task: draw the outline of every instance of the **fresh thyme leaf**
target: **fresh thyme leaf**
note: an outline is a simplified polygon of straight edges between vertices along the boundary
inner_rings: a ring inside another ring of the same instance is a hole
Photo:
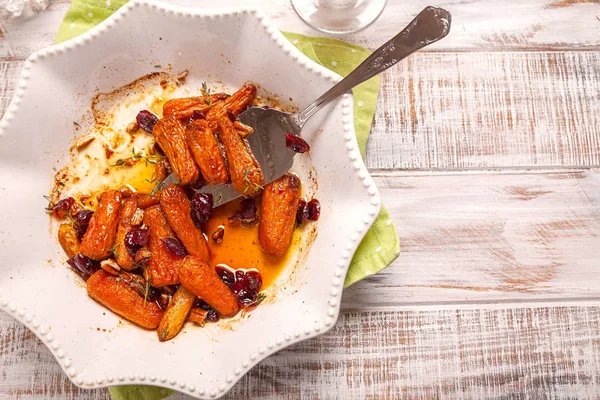
[[[119,244],[118,243],[116,244],[109,250],[114,256],[114,257],[118,258],[119,257],[118,254],[117,249],[119,248]]]
[[[267,296],[266,295],[264,292],[259,292],[257,296],[256,304],[258,305],[263,301],[264,301]]]
[[[42,196],[48,201],[48,205],[45,208],[46,211],[51,211],[52,208],[54,204],[52,202],[51,198],[49,196],[45,195]]]
[[[212,105],[212,100],[209,98],[205,99],[204,102],[208,105]]]
[[[113,164],[108,165],[111,167],[120,166],[124,165],[126,160],[124,159],[119,159]]]
[[[150,284],[148,279],[146,279],[145,291],[144,298],[144,304],[143,306],[144,308],[148,299],[149,291]]]
[[[154,68],[161,68],[161,65],[159,64],[155,65],[154,64]]]
[[[78,129],[80,126],[80,124],[74,121],[73,120],[74,127],[75,125]]]
[[[222,195],[218,195],[216,199],[216,203],[219,203],[222,199]]]
[[[145,181],[149,183],[152,183],[156,181],[156,178],[151,179],[151,180],[146,178]]]
[[[156,183],[153,189],[150,193],[150,195],[151,197],[155,195],[157,191],[159,191],[163,181],[161,179],[157,179]]]

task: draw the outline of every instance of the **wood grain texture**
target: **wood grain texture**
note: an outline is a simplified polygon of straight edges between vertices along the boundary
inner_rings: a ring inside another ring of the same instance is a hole
[[[596,16],[600,16],[600,4],[596,1],[519,0],[508,3],[504,0],[441,0],[435,4],[446,8],[453,14],[453,29],[447,38],[429,47],[425,51],[451,50],[455,51],[554,50],[600,50],[600,24]],[[61,20],[69,5],[69,0],[54,0],[47,11],[28,20],[4,23],[0,28],[4,33],[5,40],[0,41],[0,61],[11,60],[22,60],[38,49],[51,44]],[[431,0],[412,0],[408,1],[389,1],[381,16],[375,23],[359,33],[344,36],[344,39],[371,49],[375,49],[404,27],[421,9],[431,4]],[[296,16],[289,0],[245,0],[242,5],[262,8],[274,21],[276,26],[289,31],[313,35],[318,34]],[[168,0],[167,2],[179,5],[201,7],[215,7],[213,0]],[[223,0],[218,3],[220,7],[240,6],[240,0]]]
[[[423,399],[442,398],[486,399],[565,398],[592,399],[600,397],[600,342],[597,337],[600,326],[600,307],[543,307],[490,310],[438,310],[361,312],[343,313],[333,330],[319,337],[285,349],[258,364],[223,399]],[[43,344],[32,334],[5,314],[0,314],[0,354],[2,358],[0,393],[9,399],[33,400],[41,398],[67,400],[77,399],[104,400],[109,398],[105,390],[80,390],[72,385]],[[171,400],[189,400],[188,396],[176,393]]]
[[[434,168],[494,168],[499,167],[600,165],[600,52],[546,52],[500,53],[479,52],[475,53],[417,53],[383,75],[381,93],[375,121],[367,150],[367,164],[369,168],[429,169]]]
[[[402,250],[400,257],[387,269],[344,290],[344,305],[353,308],[424,304],[529,301],[552,299],[562,301],[586,298],[600,299],[600,174],[599,170],[589,170],[559,172],[436,173],[376,172],[375,182],[380,189],[383,200],[398,229]]]
[[[596,0],[451,0],[436,2],[453,13],[453,29],[449,37],[383,75],[380,101],[368,147],[367,162],[400,234],[403,252],[394,265],[344,291],[340,320],[330,333],[284,350],[258,364],[225,398],[230,399],[303,399],[558,398],[600,398],[600,307],[591,306],[600,298],[600,169],[600,91],[600,3]],[[28,330],[0,312],[0,399],[110,399],[106,390],[84,391],[72,385],[44,345]],[[0,23],[0,117],[14,92],[22,61],[34,51],[51,44],[70,1],[53,0],[48,11],[26,21]],[[430,0],[390,0],[380,19],[364,31],[343,38],[373,50],[401,29]],[[318,34],[299,21],[288,0],[245,0],[244,5],[262,7],[280,28],[310,35]],[[210,0],[171,0],[178,5],[214,6]],[[240,0],[221,0],[220,6],[240,5]],[[177,393],[172,400],[189,399]]]

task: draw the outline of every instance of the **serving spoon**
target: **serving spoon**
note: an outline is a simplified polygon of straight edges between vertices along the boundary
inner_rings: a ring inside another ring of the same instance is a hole
[[[254,133],[247,137],[248,142],[263,171],[265,178],[265,184],[274,181],[286,173],[292,166],[295,152],[286,147],[286,133],[299,137],[303,127],[308,119],[331,102],[361,83],[381,73],[416,51],[443,38],[450,32],[451,16],[449,12],[441,8],[428,6],[424,9],[397,35],[376,50],[352,72],[300,112],[293,114],[269,108],[252,107],[239,115],[240,121],[254,129]],[[214,208],[242,196],[229,183],[215,186],[206,186],[200,189],[201,192],[213,194]],[[177,180],[172,174],[163,183],[163,187]]]

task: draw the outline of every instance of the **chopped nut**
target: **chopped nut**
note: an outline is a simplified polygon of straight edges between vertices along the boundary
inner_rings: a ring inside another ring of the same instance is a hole
[[[135,261],[136,263],[140,263],[146,259],[149,259],[151,256],[150,250],[146,247],[143,247],[139,250],[138,250],[135,256]]]
[[[224,228],[223,226],[219,226],[215,232],[213,233],[211,237],[214,243],[216,244],[220,244],[223,242],[224,234]]]
[[[161,293],[158,299],[159,306],[164,310],[166,310],[169,304],[172,296],[166,293]]]
[[[189,72],[188,70],[185,70],[183,71],[177,75],[176,74],[176,79],[181,82],[185,81],[186,78]]]
[[[86,146],[93,141],[96,137],[94,134],[88,134],[88,135],[81,137],[77,140],[75,144],[75,148],[79,150]]]
[[[78,213],[78,212],[83,210],[83,207],[76,202],[74,202],[70,207],[70,214],[73,216]]]
[[[119,271],[121,270],[120,266],[115,262],[113,260],[109,259],[110,260],[105,260],[100,263],[100,267],[107,272],[111,274],[116,276],[119,275]]]
[[[119,191],[123,198],[129,197],[134,193],[134,189],[131,187],[127,185],[128,186],[121,186],[123,187],[119,188]]]
[[[253,133],[253,128],[240,122],[236,120],[233,124],[236,129],[237,133],[241,136],[239,137],[245,138],[251,134]]]
[[[200,325],[203,326],[207,315],[208,313],[209,312],[200,308],[192,308],[189,313],[188,316],[188,320],[195,323]]]
[[[126,132],[131,133],[136,132],[140,128],[138,123],[135,121],[131,123],[126,127]]]
[[[143,221],[144,213],[144,212],[141,208],[137,208],[132,217],[130,222],[131,226],[132,226],[136,227],[141,225]]]

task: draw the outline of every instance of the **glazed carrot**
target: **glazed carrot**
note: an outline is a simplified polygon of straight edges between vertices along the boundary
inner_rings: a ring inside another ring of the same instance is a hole
[[[148,193],[139,194],[138,197],[138,207],[142,209],[145,209],[153,206],[158,204],[159,203],[160,195],[160,191],[156,191],[155,193],[147,194]]]
[[[164,181],[168,175],[167,166],[165,166],[169,163],[165,160],[160,160],[155,163],[154,168],[154,179],[156,179],[156,181]]]
[[[181,120],[190,118],[194,111],[199,111],[206,114],[214,104],[229,97],[229,95],[225,93],[215,93],[210,95],[196,96],[183,98],[179,98],[168,100],[163,106],[163,116],[174,116]]]
[[[153,129],[153,134],[158,144],[164,152],[168,159],[175,175],[182,184],[186,185],[195,182],[199,177],[199,170],[192,157],[185,139],[185,135],[184,128],[180,121],[174,116],[168,116],[159,120],[155,125]]]
[[[172,184],[165,188],[162,192],[160,200],[160,205],[169,224],[175,232],[177,236],[184,246],[189,254],[197,257],[208,263],[210,259],[210,255],[208,245],[205,237],[200,229],[195,226],[191,218],[190,203],[183,189],[180,185]]]
[[[119,266],[127,270],[133,269],[135,263],[134,258],[130,255],[125,246],[125,236],[131,229],[131,220],[138,207],[137,204],[137,196],[132,196],[125,199],[122,204],[119,223],[117,229],[116,242],[117,250],[115,258]]]
[[[151,285],[155,287],[160,287],[179,283],[178,272],[178,267],[181,257],[175,256],[168,250],[163,242],[163,239],[174,238],[175,235],[168,223],[159,205],[155,205],[145,210],[144,219],[144,224],[150,228],[150,237],[148,245],[151,254],[149,264],[146,270]]]
[[[227,115],[223,113],[218,117],[219,127],[218,136],[225,150],[229,165],[229,171],[233,188],[240,193],[249,196],[253,196],[260,192],[264,183],[264,176],[260,166],[253,154],[246,139],[243,139],[237,132],[233,123]]]
[[[185,288],[206,302],[220,314],[225,317],[232,317],[240,310],[235,296],[227,285],[222,281],[213,268],[209,267],[205,262],[193,256],[187,256],[180,265],[179,271],[181,283]]]
[[[161,320],[157,330],[158,336],[160,341],[166,341],[171,339],[177,335],[183,326],[195,300],[197,297],[182,286],[180,286],[176,293],[173,296]]]
[[[223,156],[221,148],[207,121],[205,120],[196,120],[186,126],[185,134],[186,140],[196,164],[199,166],[201,173],[208,185],[216,185],[224,183],[230,179],[227,170],[226,160]]]
[[[259,227],[259,242],[261,247],[266,253],[277,256],[283,255],[290,246],[296,221],[296,215],[301,192],[301,180],[295,175],[287,173],[275,181],[265,186],[262,197]]]
[[[250,105],[251,105],[256,95],[256,86],[250,83],[247,83],[227,99],[216,104],[210,109],[206,115],[206,119],[211,129],[215,132],[217,132],[219,128],[218,119],[219,116],[228,110],[237,116],[245,110]]]
[[[71,258],[80,252],[80,242],[77,236],[76,231],[72,224],[61,224],[58,231],[58,238],[60,243],[68,258]]]
[[[163,313],[159,306],[152,302],[146,301],[132,288],[118,276],[114,276],[108,273],[103,270],[99,270],[90,277],[86,282],[88,295],[93,299],[129,321],[133,322],[146,329],[156,329],[163,315]]]
[[[95,260],[104,260],[112,255],[111,250],[115,242],[117,228],[119,220],[119,214],[121,206],[121,195],[118,191],[110,190],[102,194],[96,210],[90,220],[88,228],[81,241],[80,252],[84,255]]]

